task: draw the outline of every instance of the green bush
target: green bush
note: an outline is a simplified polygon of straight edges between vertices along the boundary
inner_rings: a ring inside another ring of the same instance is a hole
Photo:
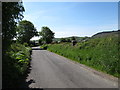
[[[9,49],[6,53],[5,55],[4,53],[3,60],[3,70],[4,68],[3,73],[3,87],[7,87],[5,88],[10,87],[8,88],[13,87],[17,87],[19,86],[21,81],[25,74],[29,65],[31,57],[30,57],[32,49],[29,47],[24,47],[26,46],[21,44],[15,43],[11,45]]]
[[[119,77],[120,73],[120,69],[119,71],[120,66],[118,66],[119,61],[118,44],[118,37],[116,36],[107,36],[109,37],[104,37],[92,39],[88,39],[90,40],[84,42],[78,43],[74,46],[71,45],[71,43],[69,43],[55,44],[49,45],[48,50],[56,53],[71,59],[73,60],[89,66],[96,69],[112,75],[118,77]]]
[[[49,47],[47,46],[49,45],[45,44],[41,46],[40,47],[40,48],[45,50]]]
[[[23,43],[25,47],[28,47],[28,43]]]

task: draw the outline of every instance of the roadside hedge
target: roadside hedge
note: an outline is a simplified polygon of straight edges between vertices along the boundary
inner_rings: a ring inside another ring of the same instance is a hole
[[[3,74],[2,72],[3,78],[3,88],[14,88],[18,87],[17,88],[19,87],[24,76],[27,70],[27,69],[29,66],[30,61],[31,57],[31,53],[32,49],[29,47],[25,47],[27,46],[17,43],[13,43],[9,48],[9,50],[4,54],[2,55],[4,55],[3,58]]]

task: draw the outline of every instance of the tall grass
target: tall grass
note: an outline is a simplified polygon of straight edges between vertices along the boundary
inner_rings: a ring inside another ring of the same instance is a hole
[[[119,61],[118,44],[119,43],[118,40],[118,36],[107,36],[109,37],[105,37],[99,38],[91,39],[85,42],[78,43],[74,46],[73,47],[71,43],[67,43],[55,44],[48,45],[48,50],[54,52],[58,54],[66,57],[73,60],[86,65],[96,69],[112,75],[118,77],[119,77],[120,73],[120,69],[119,71],[120,66],[118,65]]]

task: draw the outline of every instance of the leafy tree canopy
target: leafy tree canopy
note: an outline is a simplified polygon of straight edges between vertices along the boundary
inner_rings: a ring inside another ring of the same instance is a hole
[[[72,35],[71,40],[75,40],[77,39],[73,36]]]
[[[66,39],[64,38],[60,38],[61,43],[62,42],[66,42]]]
[[[3,2],[2,5],[2,37],[3,43],[2,41],[4,48],[3,46],[3,50],[7,48],[10,44],[10,43],[15,36],[16,34],[16,26],[18,22],[18,21],[22,20],[23,16],[24,15],[22,15],[25,10],[24,9],[22,2]]]
[[[38,33],[36,29],[33,24],[29,21],[26,20],[22,20],[24,21],[19,22],[19,24],[17,28],[17,40],[21,42],[21,43],[25,43],[23,42],[29,43],[30,39],[35,36],[38,36]]]
[[[52,40],[54,37],[54,33],[47,27],[42,27],[41,33],[40,31],[39,33],[41,37],[42,35],[42,41],[43,39],[44,43],[48,43],[47,44],[52,42]]]

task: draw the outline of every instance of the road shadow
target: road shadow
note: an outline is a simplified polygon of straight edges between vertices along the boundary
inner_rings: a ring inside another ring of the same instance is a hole
[[[32,48],[32,50],[43,50],[45,49],[39,48]]]
[[[31,59],[30,62],[28,66],[28,68],[25,74],[24,75],[22,80],[20,84],[21,84],[20,87],[17,88],[20,88],[22,90],[35,90],[33,89],[37,90],[35,89],[40,90],[44,90],[41,88],[33,88],[29,86],[33,83],[35,83],[35,80],[33,79],[31,79],[27,81],[27,77],[28,77],[32,69],[31,63]]]
[[[35,80],[31,79],[25,83],[28,85],[32,83],[35,83]]]

